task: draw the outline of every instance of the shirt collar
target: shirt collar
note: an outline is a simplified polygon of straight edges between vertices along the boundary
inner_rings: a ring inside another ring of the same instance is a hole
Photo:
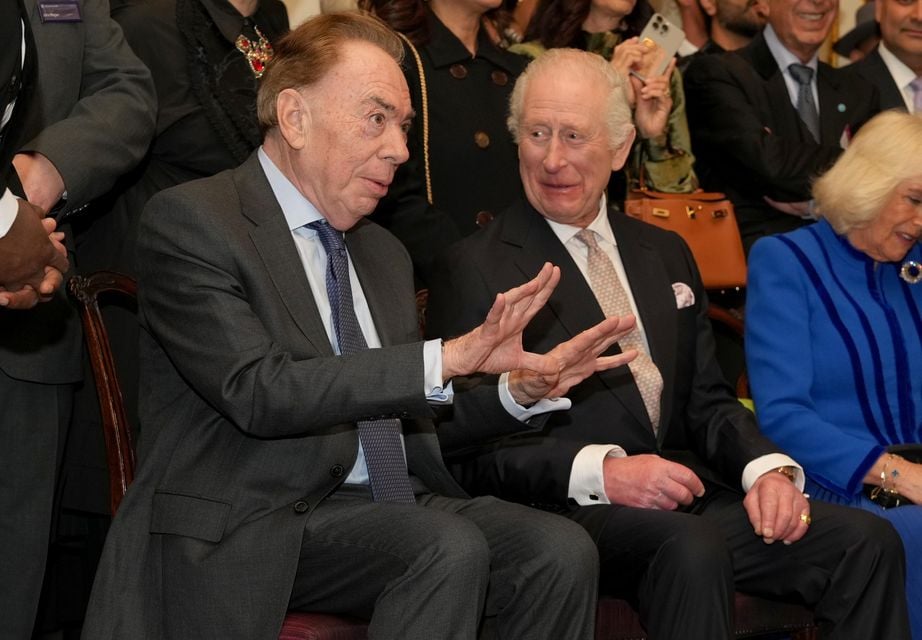
[[[814,53],[811,59],[805,64],[794,54],[787,49],[781,42],[770,24],[767,24],[763,31],[763,37],[771,53],[779,67],[783,72],[788,73],[788,67],[792,64],[804,64],[809,67],[814,71],[813,82],[816,83],[816,73],[818,69],[818,52]]]
[[[878,50],[883,61],[898,88],[902,91],[908,87],[909,83],[916,79],[916,74],[890,50],[886,47],[885,43],[881,40]]]
[[[600,200],[599,212],[596,217],[586,228],[596,232],[603,240],[615,246],[618,246],[607,215],[607,200],[604,193]],[[561,242],[566,245],[578,233],[583,229],[580,227],[561,223],[545,218],[552,230]]]
[[[274,195],[281,208],[289,229],[293,231],[314,221],[324,219],[324,217],[309,200],[302,195],[292,182],[288,179],[268,156],[261,146],[257,155]]]

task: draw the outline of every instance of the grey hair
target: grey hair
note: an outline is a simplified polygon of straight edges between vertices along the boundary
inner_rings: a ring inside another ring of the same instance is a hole
[[[626,81],[602,56],[570,48],[555,48],[547,51],[531,62],[523,73],[518,78],[510,98],[510,114],[507,121],[507,125],[516,142],[520,142],[520,127],[525,95],[530,81],[541,73],[582,74],[590,82],[598,81],[599,85],[606,90],[606,111],[605,116],[608,135],[609,148],[615,150],[620,148],[629,140],[633,130],[632,115],[625,88]]]
[[[877,115],[866,123],[854,137],[847,148],[832,167],[814,183],[813,195],[818,213],[827,220],[837,233],[842,234],[866,225],[875,219],[898,184],[907,179],[922,175],[922,116],[896,111],[888,111]]]

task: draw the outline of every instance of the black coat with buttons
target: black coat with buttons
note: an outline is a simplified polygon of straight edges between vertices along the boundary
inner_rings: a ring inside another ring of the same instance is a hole
[[[399,169],[389,193],[376,210],[373,218],[394,233],[408,247],[419,283],[425,283],[431,263],[449,244],[472,233],[517,199],[521,192],[516,146],[506,126],[509,98],[516,79],[528,64],[528,59],[497,47],[482,28],[478,40],[477,55],[473,57],[461,42],[430,12],[429,19],[429,43],[414,48],[420,60],[408,46],[403,66],[416,116],[408,138],[410,160]],[[423,95],[421,76],[424,76],[428,111],[428,154],[425,149]],[[428,200],[425,159],[428,155],[432,205]]]

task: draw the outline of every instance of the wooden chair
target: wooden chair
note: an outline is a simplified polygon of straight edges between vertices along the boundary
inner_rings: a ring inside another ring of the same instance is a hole
[[[100,406],[110,481],[110,508],[113,516],[134,476],[135,454],[117,371],[100,305],[100,297],[119,296],[131,302],[136,301],[137,285],[132,278],[114,272],[98,272],[88,276],[75,276],[68,281],[68,289],[80,311]],[[793,640],[810,640],[814,637],[812,612],[803,607],[736,594],[736,633],[738,638],[771,637],[789,637]],[[367,636],[367,623],[343,616],[317,613],[289,612],[284,621],[278,640],[365,640]],[[597,640],[640,640],[646,638],[635,610],[624,600],[602,597],[598,607],[596,636]],[[424,320],[426,294],[422,292],[416,298],[422,324]]]
[[[100,306],[100,299],[116,296],[133,304],[136,300],[137,284],[132,278],[118,273],[102,271],[86,276],[74,276],[68,282],[68,290],[79,309],[99,402],[110,483],[110,510],[113,516],[134,477],[135,456],[130,427],[124,407],[124,400],[105,323]],[[364,640],[367,636],[367,623],[345,617],[315,613],[288,612],[279,635],[280,640]]]

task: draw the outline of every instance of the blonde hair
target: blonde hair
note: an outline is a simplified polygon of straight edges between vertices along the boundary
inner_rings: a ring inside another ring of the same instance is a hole
[[[557,48],[548,50],[532,61],[518,78],[510,98],[510,114],[507,121],[507,125],[516,142],[520,143],[520,126],[524,105],[524,99],[529,83],[534,77],[544,73],[579,74],[591,77],[586,81],[595,82],[606,91],[606,111],[605,116],[609,147],[612,151],[618,149],[628,141],[633,130],[632,117],[625,90],[625,80],[602,56],[570,48]]]
[[[842,234],[866,225],[875,219],[898,184],[907,179],[922,175],[922,116],[896,111],[888,111],[877,115],[866,123],[854,137],[847,148],[832,167],[814,183],[813,191],[817,212],[828,221],[838,234]]]
[[[349,41],[363,41],[379,47],[400,64],[404,54],[404,48],[397,35],[377,18],[360,12],[345,12],[320,15],[310,19],[278,41],[274,46],[275,55],[268,64],[259,86],[257,97],[257,113],[260,126],[264,133],[278,124],[276,109],[276,99],[283,90],[290,88],[305,88],[320,81],[339,60],[342,46]]]

